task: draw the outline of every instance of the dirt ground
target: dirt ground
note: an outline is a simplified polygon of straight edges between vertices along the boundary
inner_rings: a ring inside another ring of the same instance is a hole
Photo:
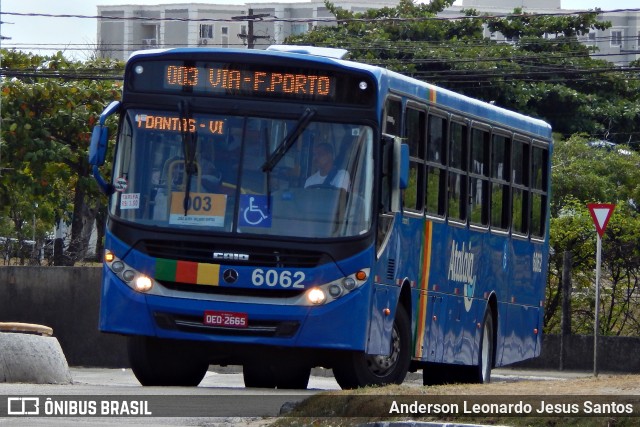
[[[430,388],[433,394],[472,395],[566,395],[570,394],[581,395],[640,395],[640,375],[622,375],[600,374],[596,377],[592,376],[580,378],[568,378],[536,380],[527,380],[515,382],[497,380],[487,384],[444,385]]]

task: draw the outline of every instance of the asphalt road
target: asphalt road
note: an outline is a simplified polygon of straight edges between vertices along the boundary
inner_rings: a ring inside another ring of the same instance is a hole
[[[277,417],[282,409],[321,391],[340,390],[330,371],[314,369],[307,391],[248,389],[244,387],[241,370],[236,367],[209,370],[199,387],[141,387],[129,369],[71,368],[73,383],[61,385],[43,384],[0,384],[0,414],[8,416],[10,408],[12,415],[0,419],[0,424],[15,425],[44,425],[65,426],[71,424],[93,426],[128,425],[216,426],[245,425],[255,427],[269,424],[269,418]],[[517,381],[525,379],[535,379],[543,381],[591,375],[587,373],[524,371],[497,369],[491,375],[497,381]],[[410,374],[404,385],[422,387],[421,373]],[[40,411],[37,417],[26,414],[20,415],[20,411],[31,412]]]

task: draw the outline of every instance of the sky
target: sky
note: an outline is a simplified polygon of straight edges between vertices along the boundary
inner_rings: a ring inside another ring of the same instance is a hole
[[[36,52],[33,48],[40,47],[38,54],[49,54],[59,50],[64,50],[72,56],[81,59],[89,53],[97,43],[97,28],[95,19],[40,17],[27,17],[0,15],[2,23],[0,30],[1,35],[10,39],[1,41],[3,47],[14,47],[21,50],[28,50]],[[97,5],[143,4],[180,3],[192,3],[245,4],[244,0],[219,0],[213,1],[199,0],[82,0],[1,0],[0,8],[2,12],[58,14],[72,14],[93,16],[97,15]],[[561,0],[562,9],[591,9],[597,7],[606,10],[639,8],[639,0]],[[520,2],[514,0],[514,5]],[[335,4],[340,1],[334,0]]]

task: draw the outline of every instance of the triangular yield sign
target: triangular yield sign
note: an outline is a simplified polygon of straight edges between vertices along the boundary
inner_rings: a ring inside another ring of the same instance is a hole
[[[594,222],[595,226],[600,238],[602,238],[610,218],[615,208],[615,204],[588,204],[589,211]]]

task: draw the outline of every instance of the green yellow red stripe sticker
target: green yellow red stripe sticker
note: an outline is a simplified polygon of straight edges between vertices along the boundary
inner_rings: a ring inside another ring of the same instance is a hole
[[[182,261],[156,258],[155,279],[160,280],[189,284],[219,286],[219,277],[220,265],[216,264],[200,263],[188,261]]]
[[[428,295],[428,290],[430,266],[432,238],[432,222],[425,220],[424,243],[422,253],[422,268],[420,282],[420,295],[418,303],[417,322],[417,327],[414,351],[414,356],[419,359],[423,358],[425,332],[427,319],[426,318]]]

